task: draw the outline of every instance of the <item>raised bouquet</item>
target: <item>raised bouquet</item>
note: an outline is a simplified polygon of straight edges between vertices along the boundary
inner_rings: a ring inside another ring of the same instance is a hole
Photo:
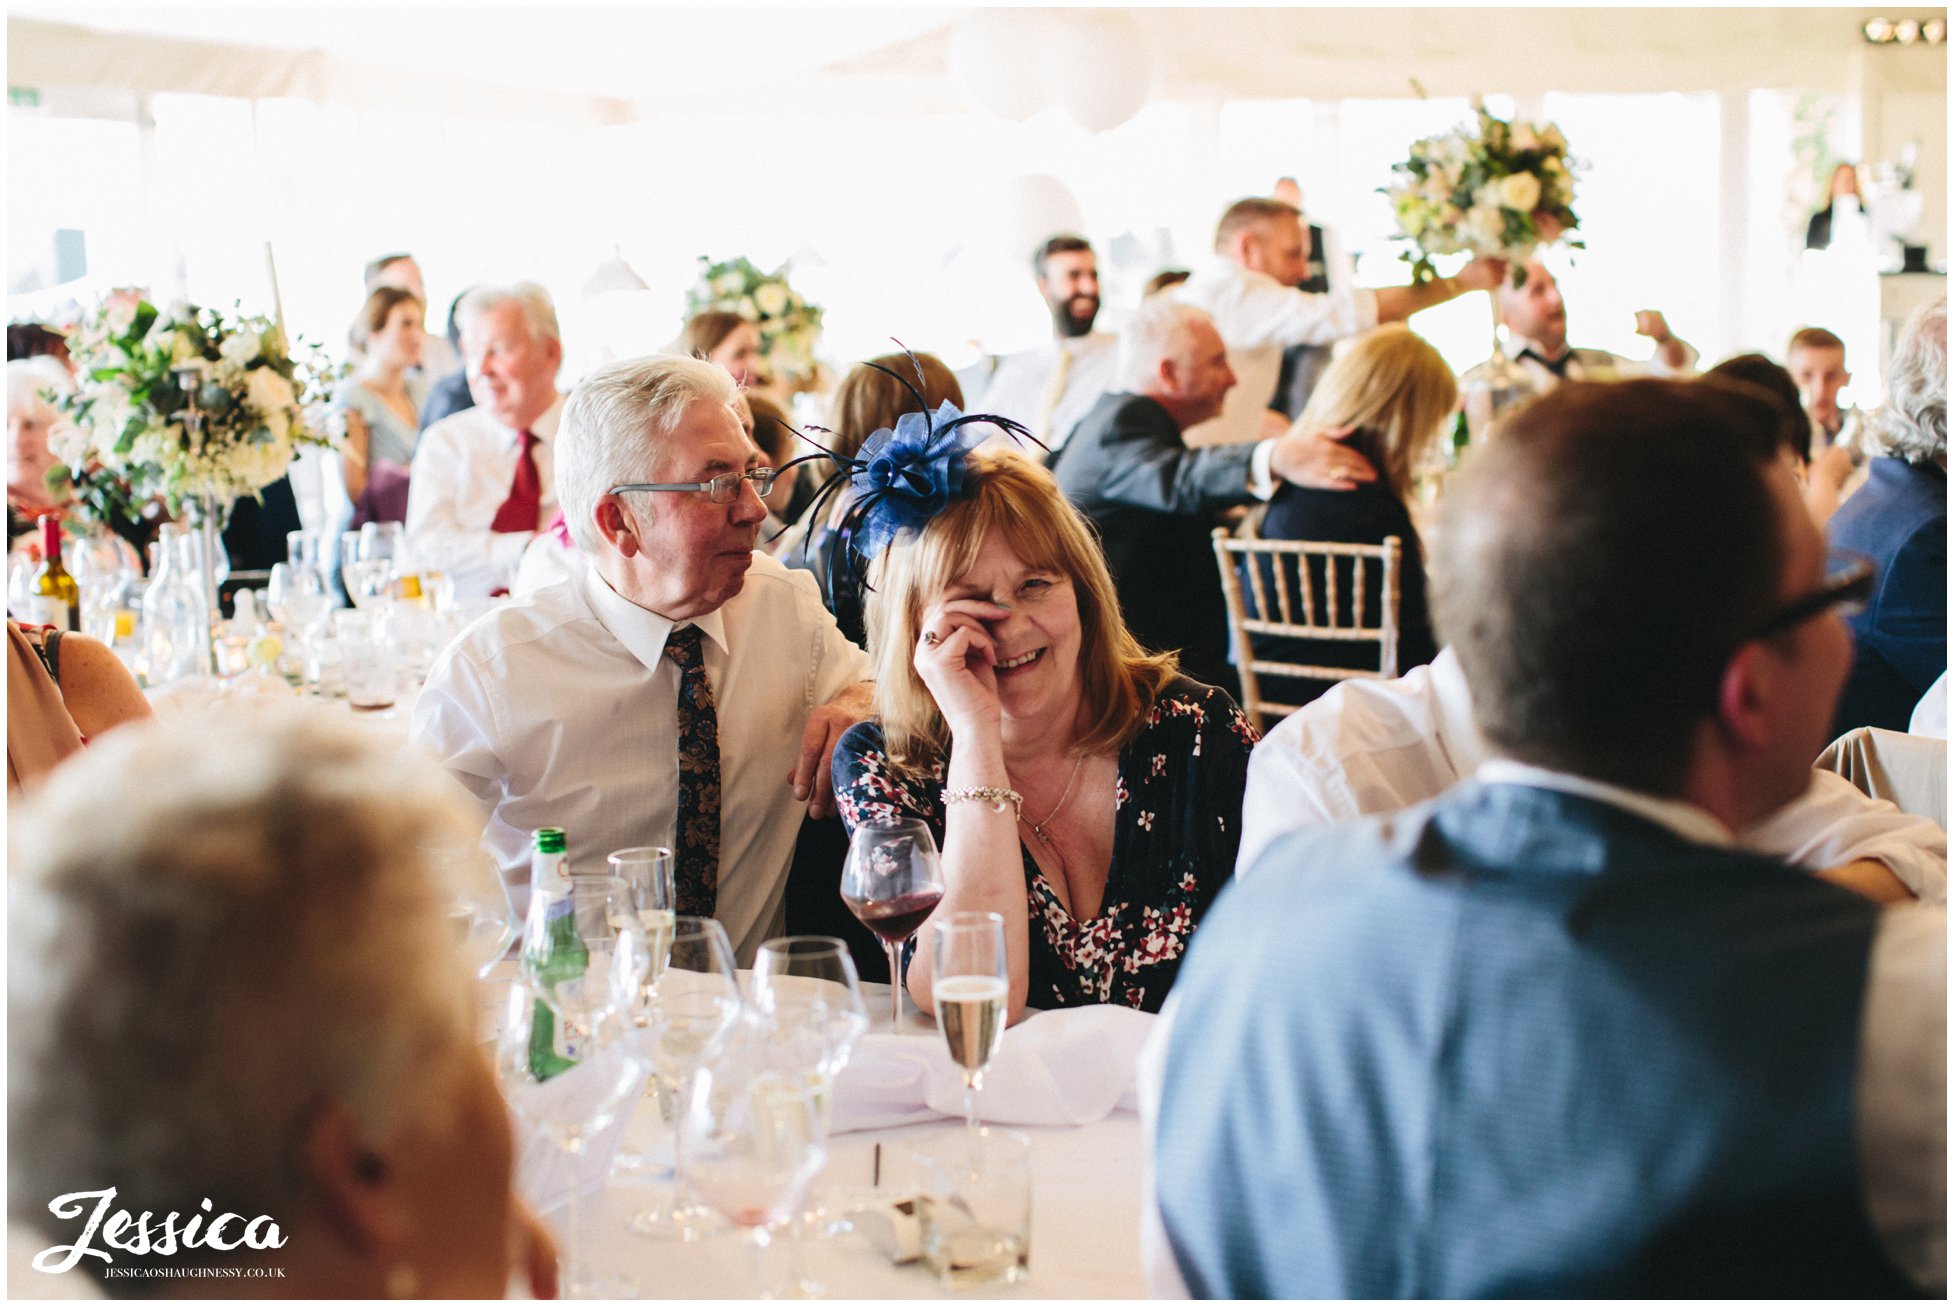
[[[787,283],[785,266],[770,274],[762,272],[745,256],[716,263],[702,256],[699,282],[688,294],[687,317],[708,310],[724,310],[738,313],[759,326],[763,358],[778,379],[791,386],[811,380],[817,369],[813,351],[822,322],[822,309],[808,302]]]
[[[87,314],[70,337],[69,349],[78,371],[76,391],[60,401],[68,419],[49,438],[83,515],[103,519],[159,494],[177,513],[194,500],[227,505],[239,496],[258,493],[285,474],[300,446],[332,443],[306,419],[305,404],[318,396],[326,372],[319,364],[295,361],[282,329],[268,318],[179,303],[161,309],[145,300],[114,296]]]
[[[1553,124],[1509,123],[1494,116],[1474,97],[1475,123],[1413,143],[1409,159],[1393,167],[1395,182],[1381,190],[1391,199],[1402,239],[1410,245],[1400,256],[1411,265],[1415,284],[1436,277],[1432,256],[1462,253],[1510,260],[1516,286],[1524,279],[1524,266],[1538,245],[1562,239],[1579,227],[1573,208],[1574,169],[1563,134]]]

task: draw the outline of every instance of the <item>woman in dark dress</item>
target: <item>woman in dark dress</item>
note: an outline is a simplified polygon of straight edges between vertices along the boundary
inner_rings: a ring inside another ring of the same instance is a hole
[[[837,805],[849,827],[911,815],[927,822],[942,845],[945,893],[933,920],[961,911],[995,911],[1005,920],[1012,1018],[1031,1008],[1111,1003],[1158,1011],[1196,925],[1234,869],[1248,758],[1257,736],[1226,693],[1180,676],[1174,656],[1146,654],[1124,628],[1113,584],[1091,531],[1042,466],[1018,452],[969,454],[959,489],[891,541],[870,572],[866,617],[880,718],[844,735],[833,760]],[[929,949],[919,947],[907,969],[907,986],[923,1010],[932,1009]]]
[[[1403,325],[1380,327],[1357,340],[1323,375],[1296,425],[1314,429],[1353,428],[1345,443],[1364,454],[1378,470],[1378,480],[1345,492],[1283,484],[1271,501],[1259,532],[1263,538],[1376,545],[1393,535],[1401,539],[1398,674],[1431,661],[1437,651],[1429,616],[1421,543],[1407,506],[1415,471],[1433,449],[1457,400],[1457,382],[1437,350]],[[1258,640],[1254,644],[1260,658],[1338,667],[1375,666],[1374,645],[1323,640]],[[1305,703],[1323,693],[1333,682],[1264,677],[1264,693],[1281,702]],[[1381,610],[1382,570],[1374,564],[1366,569],[1365,620],[1374,625]],[[1339,559],[1339,623],[1350,624],[1354,607],[1350,563]],[[1320,564],[1313,569],[1312,590],[1319,622],[1326,616],[1327,588]],[[1294,605],[1300,617],[1301,587],[1286,574]]]

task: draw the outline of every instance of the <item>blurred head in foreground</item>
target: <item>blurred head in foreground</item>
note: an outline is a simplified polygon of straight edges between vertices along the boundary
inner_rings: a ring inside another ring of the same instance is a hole
[[[9,932],[9,1181],[12,1219],[48,1235],[44,1270],[71,1260],[117,1294],[264,1292],[332,1297],[499,1297],[508,1277],[512,1150],[506,1112],[487,1062],[475,1047],[473,990],[448,926],[448,894],[432,867],[470,831],[436,768],[319,711],[286,708],[251,717],[176,718],[120,731],[87,748],[14,814]],[[127,1268],[274,1268],[278,1278],[128,1278]],[[117,1213],[150,1214],[150,1250],[132,1253],[133,1227],[116,1238]],[[174,1212],[178,1246],[155,1246]],[[193,1216],[203,1221],[193,1248],[181,1236]],[[203,1237],[228,1212],[213,1249]]]

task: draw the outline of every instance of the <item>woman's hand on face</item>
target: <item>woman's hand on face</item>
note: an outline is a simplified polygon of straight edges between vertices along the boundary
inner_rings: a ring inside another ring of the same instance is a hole
[[[917,671],[954,734],[986,721],[998,722],[1000,714],[995,671],[996,645],[987,624],[1007,617],[1009,608],[980,599],[957,599],[936,603],[924,611],[913,661]]]

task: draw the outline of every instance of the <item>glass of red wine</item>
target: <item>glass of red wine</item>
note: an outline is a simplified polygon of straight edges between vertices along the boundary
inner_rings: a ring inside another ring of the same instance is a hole
[[[902,1009],[901,949],[936,908],[944,893],[938,849],[928,825],[918,819],[899,819],[878,824],[864,823],[854,831],[840,887],[843,900],[855,916],[882,941],[889,954],[892,992],[892,1022],[899,1023]]]

